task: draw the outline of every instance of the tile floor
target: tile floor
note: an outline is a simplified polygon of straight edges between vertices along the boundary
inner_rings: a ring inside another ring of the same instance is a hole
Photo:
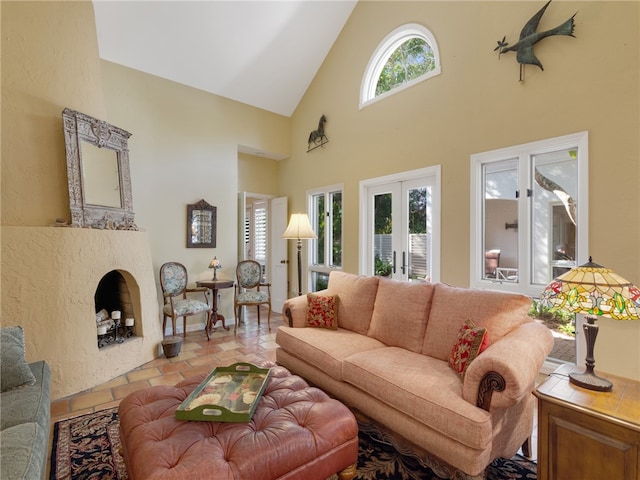
[[[255,309],[253,315],[249,314],[245,324],[241,324],[235,336],[232,324],[228,331],[223,329],[218,323],[208,342],[204,331],[188,332],[178,356],[170,358],[160,357],[109,381],[77,394],[53,401],[51,405],[52,424],[62,419],[97,411],[118,405],[120,401],[130,393],[134,391],[156,385],[172,385],[184,379],[203,372],[209,372],[218,366],[225,366],[239,361],[256,362],[264,360],[275,361],[275,335],[278,326],[283,324],[282,316],[273,312],[271,316],[271,331],[267,329],[266,310],[261,313],[261,326],[257,326]]]
[[[239,361],[256,362],[267,360],[275,361],[275,335],[278,327],[284,323],[281,314],[271,313],[271,332],[266,326],[266,312],[262,312],[260,328],[257,325],[255,312],[250,312],[244,324],[241,324],[235,336],[233,332],[233,326],[227,331],[218,325],[208,342],[203,331],[188,332],[178,356],[170,358],[160,357],[110,381],[74,395],[53,401],[51,407],[52,425],[59,420],[97,411],[119,405],[120,401],[130,393],[134,391],[156,385],[172,385],[184,379],[200,373],[207,373],[219,366],[225,366]],[[534,432],[532,453],[535,459],[537,451],[536,431]],[[539,381],[545,378],[539,375]]]

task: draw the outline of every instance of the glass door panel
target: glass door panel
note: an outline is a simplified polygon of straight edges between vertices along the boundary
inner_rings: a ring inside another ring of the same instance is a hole
[[[484,270],[482,278],[494,281],[517,283],[519,279],[518,256],[518,199],[520,194],[518,188],[518,158],[484,164],[482,168],[483,188],[483,206],[482,211],[484,228],[482,250],[485,262]]]
[[[577,226],[577,169],[577,148],[571,148],[532,156],[532,176],[533,182],[532,191],[531,214],[533,225],[531,242],[532,246],[531,267],[531,284],[545,285],[557,276],[576,266]]]
[[[370,261],[371,273],[378,276],[407,281],[423,281],[431,279],[432,256],[433,218],[432,212],[433,204],[433,180],[426,178],[397,182],[370,187],[371,239],[372,244]]]
[[[325,194],[319,194],[317,195],[313,195],[312,199],[313,203],[313,210],[312,215],[316,217],[313,220],[313,225],[315,225],[315,232],[317,236],[316,248],[313,251],[313,255],[311,263],[313,265],[323,265],[325,261],[325,223],[326,219],[325,198]]]
[[[382,187],[380,193],[373,193],[373,247],[372,251],[373,255],[372,262],[374,275],[389,278],[393,277],[396,270],[396,253],[393,247],[393,227],[394,223],[393,208],[393,192],[387,191]]]
[[[431,267],[431,240],[433,235],[431,210],[432,206],[432,186],[427,184],[422,180],[403,182],[403,187],[407,216],[406,222],[407,228],[407,234],[406,249],[402,252],[408,252],[403,262],[407,269],[406,273],[408,281],[429,281],[431,277],[430,273]]]
[[[342,192],[330,192],[331,214],[331,225],[332,231],[331,246],[329,264],[332,267],[342,267]]]

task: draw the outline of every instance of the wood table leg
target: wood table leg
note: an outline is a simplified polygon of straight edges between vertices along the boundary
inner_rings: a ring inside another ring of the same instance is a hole
[[[229,326],[226,325],[224,316],[218,313],[218,301],[217,297],[218,293],[218,288],[209,287],[212,295],[212,309],[209,314],[206,327],[207,338],[209,341],[210,335],[218,321],[222,321],[222,326],[225,330],[229,330]]]

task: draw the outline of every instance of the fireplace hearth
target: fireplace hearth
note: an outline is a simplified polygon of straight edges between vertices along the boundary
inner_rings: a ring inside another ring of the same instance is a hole
[[[97,332],[98,347],[102,348],[109,345],[122,343],[135,335],[135,313],[130,291],[123,275],[118,270],[112,270],[103,276],[99,283],[94,296],[94,301],[96,313],[95,317]]]
[[[3,261],[2,268],[3,278],[12,280],[3,283],[3,299],[14,299],[3,303],[3,321],[21,324],[29,341],[26,345],[27,358],[42,358],[49,362],[52,370],[51,393],[52,399],[62,398],[106,382],[162,355],[161,343],[163,339],[160,311],[161,299],[157,289],[148,236],[145,231],[126,231],[55,227],[20,227],[2,226]],[[127,313],[127,306],[120,304],[121,323],[125,323],[128,317],[134,318],[133,335],[123,343],[117,343],[98,349],[95,295],[102,277],[115,270],[124,278],[133,306],[132,315]],[[42,314],[45,310],[56,314]]]

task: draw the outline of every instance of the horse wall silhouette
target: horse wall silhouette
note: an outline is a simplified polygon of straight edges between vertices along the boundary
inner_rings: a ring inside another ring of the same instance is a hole
[[[327,121],[325,115],[322,115],[320,118],[317,130],[310,132],[308,140],[308,151],[310,151],[325,144],[329,141],[324,131],[324,126]]]

